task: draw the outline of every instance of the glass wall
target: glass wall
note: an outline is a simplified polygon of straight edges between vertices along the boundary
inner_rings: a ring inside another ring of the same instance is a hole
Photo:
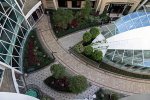
[[[108,60],[118,65],[117,67],[125,69],[132,71],[143,72],[150,72],[150,50],[133,50],[131,47],[131,50],[112,49],[108,49],[103,59],[103,61],[108,61]],[[142,10],[141,11],[135,12],[126,16],[122,17],[116,21],[104,26],[102,26],[101,31],[102,29],[102,34],[106,39],[118,34],[120,34],[127,31],[142,27],[150,26],[150,12]]]
[[[30,28],[18,7],[15,1],[13,0],[4,0],[0,2],[0,61],[1,61],[19,70],[21,70],[21,62],[20,62],[22,58],[23,41],[25,40],[25,37],[28,33]]]

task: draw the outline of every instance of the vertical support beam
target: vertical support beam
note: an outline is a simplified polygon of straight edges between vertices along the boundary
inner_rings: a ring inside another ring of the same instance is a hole
[[[138,6],[137,10],[135,11],[137,11],[149,0],[144,0],[142,4]]]
[[[96,13],[100,7],[102,0],[98,0],[98,5],[96,7]]]
[[[57,11],[58,8],[58,4],[57,6],[56,0],[53,0],[54,6]]]

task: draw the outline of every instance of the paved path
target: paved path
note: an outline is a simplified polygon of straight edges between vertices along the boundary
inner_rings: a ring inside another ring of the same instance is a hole
[[[74,73],[83,75],[90,81],[94,84],[102,87],[108,88],[115,91],[128,94],[145,93],[150,93],[150,81],[146,80],[142,80],[129,78],[120,76],[114,75],[113,74],[104,72],[105,71],[98,70],[89,65],[87,65],[83,62],[79,60],[74,56],[70,54],[62,47],[54,37],[52,33],[52,31],[50,27],[49,26],[48,21],[46,16],[44,16],[41,20],[37,26],[37,27],[40,31],[40,35],[42,39],[43,42],[49,51],[51,51],[55,52],[54,55],[58,61],[65,65],[67,68],[74,72]]]
[[[78,42],[82,40],[82,37],[85,32],[89,30],[90,29],[88,29],[74,33],[70,35],[68,35],[59,39],[58,40],[58,41],[62,46],[64,49],[69,50],[69,47],[71,47],[78,43]]]

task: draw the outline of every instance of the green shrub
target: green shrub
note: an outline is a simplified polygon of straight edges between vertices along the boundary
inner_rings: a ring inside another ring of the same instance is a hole
[[[89,32],[85,32],[83,36],[83,40],[84,42],[88,42],[91,41],[92,37],[92,34]]]
[[[89,45],[87,46],[85,46],[84,49],[84,54],[88,56],[92,55],[93,51],[93,48]]]
[[[42,100],[50,100],[52,99],[46,96],[45,96],[40,99]]]
[[[70,91],[72,91],[74,93],[80,93],[86,90],[88,86],[88,84],[87,79],[83,76],[78,75],[76,76],[72,76],[74,77],[70,78],[69,83],[70,83],[69,87]]]
[[[111,100],[118,100],[119,99],[117,94],[112,94],[111,96]]]
[[[94,27],[90,29],[90,33],[92,34],[92,38],[95,39],[100,33],[99,29],[96,27]]]
[[[94,60],[100,62],[101,61],[103,56],[102,51],[95,50],[93,54],[92,52],[92,56]]]
[[[85,19],[89,18],[90,14],[92,10],[92,9],[91,5],[90,0],[85,0],[85,4],[83,8],[81,10],[82,17]]]
[[[82,53],[84,50],[84,46],[81,44],[77,44],[76,46],[75,44],[75,49],[78,53]]]
[[[58,64],[55,64],[51,66],[50,70],[52,73],[53,77],[57,79],[60,78],[64,77],[65,75],[65,69],[62,65]]]
[[[110,20],[110,17],[106,14],[108,13],[104,12],[99,16],[101,20],[105,22],[106,21]]]
[[[72,21],[73,17],[73,12],[71,10],[59,9],[56,11],[55,11],[53,15],[54,15],[53,18],[54,22],[57,26],[62,28],[65,29],[67,28],[69,23]]]

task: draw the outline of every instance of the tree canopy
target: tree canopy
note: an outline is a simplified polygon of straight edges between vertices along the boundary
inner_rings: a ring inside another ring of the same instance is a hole
[[[55,64],[51,66],[50,70],[52,73],[54,78],[55,76],[56,79],[61,78],[65,76],[65,69],[62,65],[58,64]]]
[[[76,76],[72,76],[74,77],[70,78],[70,87],[69,85],[70,90],[74,93],[80,93],[84,91],[85,91],[88,86],[88,84],[87,80],[84,76],[78,75]]]
[[[57,26],[62,28],[65,29],[67,28],[69,23],[72,21],[73,17],[73,12],[70,10],[62,9],[58,9],[57,11],[53,13],[55,15],[53,16],[54,22]]]

